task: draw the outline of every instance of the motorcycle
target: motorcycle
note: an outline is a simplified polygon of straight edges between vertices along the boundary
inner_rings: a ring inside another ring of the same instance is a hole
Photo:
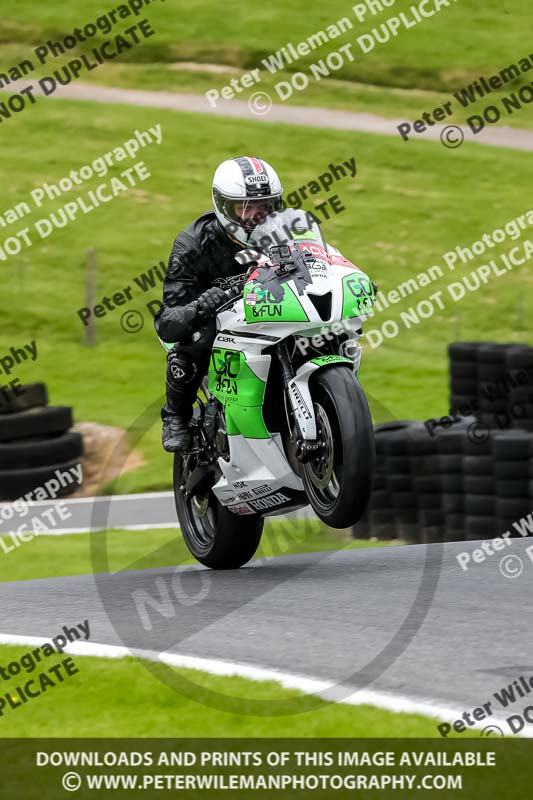
[[[208,374],[199,391],[192,420],[193,448],[174,457],[174,491],[177,514],[185,542],[193,557],[213,570],[239,568],[251,559],[260,544],[265,517],[311,505],[318,518],[333,528],[350,528],[362,517],[372,489],[375,455],[371,414],[358,378],[362,350],[358,342],[362,323],[372,311],[376,288],[366,274],[327,245],[314,218],[292,208],[270,215],[253,233],[248,248],[237,255],[238,262],[249,268],[241,275],[219,281],[229,298],[217,311],[217,334],[212,347]]]

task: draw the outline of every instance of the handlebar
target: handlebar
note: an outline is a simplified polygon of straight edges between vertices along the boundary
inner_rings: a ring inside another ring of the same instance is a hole
[[[222,309],[229,303],[235,300],[238,296],[242,294],[243,287],[238,287],[234,286],[224,291],[227,297],[227,298],[217,309],[217,314]]]
[[[230,286],[223,290],[226,298],[217,308],[216,313],[217,313],[238,296],[241,294],[244,286],[245,280],[242,280],[242,284],[237,286],[237,285]],[[214,315],[200,307],[198,300],[193,300],[184,307],[189,310],[191,316],[199,315],[205,318],[210,318]]]

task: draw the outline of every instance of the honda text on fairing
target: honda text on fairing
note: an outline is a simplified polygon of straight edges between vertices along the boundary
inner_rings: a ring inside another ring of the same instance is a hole
[[[248,272],[218,282],[227,292],[228,300],[217,312],[217,334],[212,348],[208,375],[199,391],[192,422],[194,446],[186,452],[174,454],[174,493],[180,526],[188,548],[199,562],[213,568],[238,568],[247,562],[259,547],[265,515],[283,513],[310,504],[321,521],[335,528],[349,528],[361,518],[370,496],[375,458],[372,419],[358,376],[362,348],[357,344],[363,322],[371,313],[376,291],[368,276],[327,245],[315,220],[292,208],[271,215],[253,231],[248,248],[235,256]]]

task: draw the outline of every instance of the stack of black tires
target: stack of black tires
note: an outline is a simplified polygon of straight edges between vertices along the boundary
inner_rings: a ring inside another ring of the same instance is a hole
[[[473,414],[482,422],[490,428],[503,430],[509,428],[533,431],[533,348],[513,343],[477,342],[459,342],[450,344],[448,350],[450,362],[450,408],[453,415]]]
[[[399,537],[403,539],[417,541],[416,532],[412,530],[418,525],[418,511],[412,507],[414,489],[409,463],[408,444],[403,432],[412,422],[393,421],[375,426],[376,465],[373,490],[367,511],[360,523],[354,529],[354,535],[358,538],[367,538],[371,536],[387,540]]]
[[[83,453],[83,442],[80,434],[72,431],[72,408],[62,406],[49,406],[46,388],[43,382],[16,386],[16,389],[3,390],[0,399],[0,500],[14,500],[42,486],[55,475],[57,470],[64,472],[77,466]],[[59,488],[58,496],[66,496],[80,487],[75,481]]]
[[[533,432],[533,347],[514,347],[507,352],[506,359],[507,377],[509,384],[508,406],[507,410],[510,418],[510,427]]]
[[[442,540],[447,541],[463,540],[465,538],[466,524],[465,491],[464,485],[465,477],[465,464],[467,457],[464,453],[466,440],[465,430],[476,418],[470,417],[461,422],[457,427],[440,431],[437,440],[438,461],[442,495],[441,504],[444,520]]]
[[[463,460],[464,508],[465,518],[465,539],[482,539],[492,537],[497,534],[496,505],[496,498],[494,490],[494,436],[482,436],[478,438],[466,435],[462,444]]]
[[[512,536],[533,534],[533,348],[523,345],[488,342],[459,342],[449,345],[450,371],[450,413],[435,426],[416,421],[395,421],[375,426],[377,462],[376,482],[365,518],[352,530],[355,537],[399,538],[408,542],[432,542],[491,538],[509,531]]]
[[[469,415],[478,410],[478,364],[477,357],[479,342],[457,342],[449,345],[448,349],[450,370],[450,409],[463,416]]]
[[[392,494],[389,487],[389,468],[386,450],[385,451],[386,439],[380,433],[382,429],[388,429],[387,424],[375,428],[376,461],[373,490],[368,508],[364,518],[359,525],[359,536],[365,538],[371,535],[379,539],[386,539],[396,538],[396,517]]]
[[[509,530],[514,537],[524,534],[519,533],[519,528],[524,531],[525,520],[531,515],[533,508],[533,435],[529,432],[512,430],[500,432],[494,438],[493,452],[494,458],[494,485],[496,500],[496,519],[498,532]],[[526,532],[533,535],[533,529]]]
[[[514,430],[492,431],[489,436],[478,438],[478,422],[474,416],[458,421],[452,429],[438,429],[430,434],[421,422],[405,421],[376,426],[377,471],[376,482],[365,518],[352,530],[355,538],[401,539],[411,543],[488,539],[510,531],[512,536],[533,534],[533,433]]]

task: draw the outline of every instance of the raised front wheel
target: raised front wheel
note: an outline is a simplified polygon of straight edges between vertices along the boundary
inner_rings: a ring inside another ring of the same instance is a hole
[[[307,496],[317,516],[328,525],[335,528],[345,528],[356,524],[363,515],[371,494],[375,462],[375,452],[372,420],[364,392],[352,371],[344,367],[332,366],[320,370],[312,377],[310,387],[316,418],[319,449],[302,468],[302,477]]]

